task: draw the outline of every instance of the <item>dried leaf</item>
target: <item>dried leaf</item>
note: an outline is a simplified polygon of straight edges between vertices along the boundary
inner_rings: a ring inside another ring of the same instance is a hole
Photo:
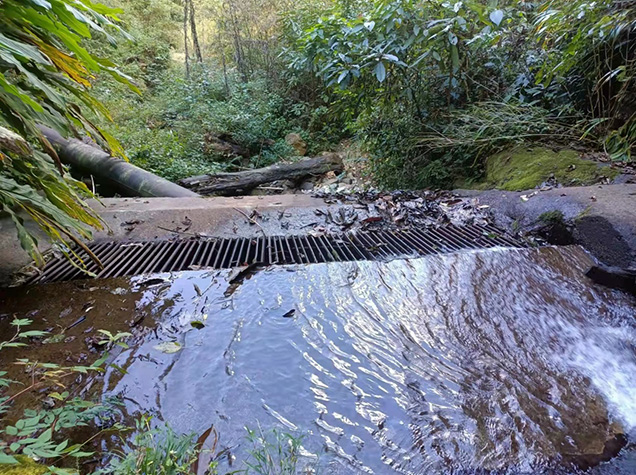
[[[176,353],[182,349],[182,346],[177,342],[172,342],[168,341],[170,342],[163,342],[159,344],[154,346],[154,350],[155,349],[167,354],[171,354]]]

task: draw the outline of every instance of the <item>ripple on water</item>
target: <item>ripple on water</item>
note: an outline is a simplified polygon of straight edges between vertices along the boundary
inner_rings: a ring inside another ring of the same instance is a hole
[[[229,272],[190,272],[174,274],[168,284],[145,291],[161,323],[157,338],[179,340],[184,349],[170,356],[155,350],[157,335],[120,356],[118,364],[126,365],[127,374],[111,385],[110,392],[126,394],[130,409],[156,413],[178,430],[202,433],[214,423],[224,445],[233,447],[238,456],[244,451],[244,426],[278,426],[304,433],[303,449],[317,456],[317,464],[325,473],[420,473],[485,470],[535,472],[574,461],[584,466],[604,451],[605,441],[636,427],[636,375],[634,302],[626,296],[591,285],[582,273],[591,261],[579,247],[530,250],[496,250],[387,262],[334,263],[262,270],[246,280],[227,298]],[[205,327],[197,331],[190,326],[192,320],[204,320]]]

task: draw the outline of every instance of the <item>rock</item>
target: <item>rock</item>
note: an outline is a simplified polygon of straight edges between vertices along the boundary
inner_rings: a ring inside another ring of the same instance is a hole
[[[636,271],[632,270],[613,267],[592,266],[586,273],[586,276],[593,280],[596,283],[607,287],[619,289],[629,292],[636,295]]]
[[[315,185],[313,181],[307,180],[300,184],[299,189],[303,191],[310,191],[314,189]]]
[[[296,151],[299,156],[305,156],[307,149],[307,145],[300,135],[296,133],[289,133],[285,138],[286,143],[293,147]]]
[[[529,190],[540,187],[563,185],[567,186],[576,185],[591,185],[607,179],[611,180],[619,174],[618,170],[600,164],[594,161],[582,159],[577,151],[566,149],[556,151],[543,147],[536,147],[529,149],[521,147],[517,147],[488,157],[485,164],[485,176],[483,181],[476,186],[483,189],[492,188],[510,191],[518,191]]]

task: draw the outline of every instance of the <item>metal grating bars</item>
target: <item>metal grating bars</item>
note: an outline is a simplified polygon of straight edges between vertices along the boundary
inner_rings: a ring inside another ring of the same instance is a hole
[[[491,226],[474,225],[457,227],[449,226],[420,230],[352,232],[347,234],[257,237],[251,238],[187,239],[168,241],[134,242],[105,242],[89,244],[89,248],[102,262],[101,268],[82,250],[76,251],[82,260],[88,264],[88,270],[100,278],[116,277],[142,274],[207,268],[218,269],[232,268],[257,263],[265,265],[282,264],[304,264],[341,261],[370,260],[384,260],[402,257],[412,257],[474,249],[497,247],[527,247],[524,242],[506,236],[499,230]],[[49,261],[41,274],[32,279],[31,283],[41,283],[86,278],[86,273],[63,257]]]

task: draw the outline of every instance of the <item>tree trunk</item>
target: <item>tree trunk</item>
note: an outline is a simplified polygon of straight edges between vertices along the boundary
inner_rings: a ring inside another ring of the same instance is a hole
[[[231,0],[227,2],[229,10],[232,31],[231,33],[233,38],[235,53],[235,60],[238,70],[241,75],[243,82],[248,82],[248,75],[245,63],[245,58],[242,45],[240,29],[236,9],[234,4],[234,0]]]
[[[73,139],[68,140],[62,137],[58,132],[40,125],[41,132],[54,147],[63,162],[72,166],[74,170],[87,175],[92,175],[98,183],[113,187],[119,193],[125,196],[160,197],[197,197],[197,194],[165,179],[139,168],[124,160],[112,157],[107,153],[97,148]]]
[[[225,48],[224,50],[221,34],[221,30],[219,27],[218,32],[218,47],[220,48],[222,63],[224,82],[226,93],[229,99],[230,93],[230,89],[228,80],[226,60],[225,57]]]
[[[310,176],[322,175],[330,171],[341,172],[343,168],[342,160],[336,153],[303,160],[298,162],[286,164],[278,164],[263,168],[232,173],[221,173],[191,177],[178,181],[181,185],[204,195],[212,194],[229,195],[235,195],[247,192],[259,185],[279,180],[298,180]]]
[[[189,56],[188,47],[188,16],[189,0],[183,0],[184,10],[183,28],[184,34],[184,49],[185,59],[186,77],[189,78],[190,74]]]
[[[203,61],[197,33],[195,18],[195,10],[193,0],[185,0],[189,2],[189,11],[190,21],[191,33],[195,55],[198,63],[202,63]]]

